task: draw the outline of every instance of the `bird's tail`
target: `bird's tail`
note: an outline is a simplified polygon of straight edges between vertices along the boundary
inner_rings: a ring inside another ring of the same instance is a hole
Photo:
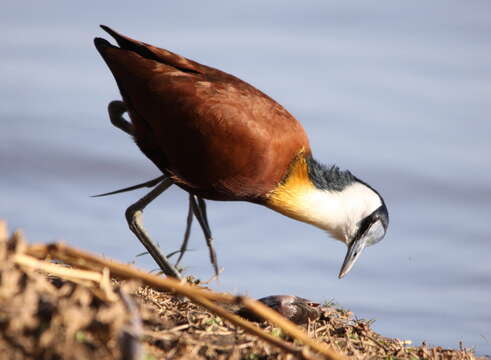
[[[115,39],[121,49],[131,51],[147,59],[154,60],[173,67],[181,71],[189,73],[201,73],[205,71],[207,67],[191,60],[171,52],[131,38],[121,34],[104,25],[100,25],[100,27]],[[108,46],[113,46],[108,42],[97,37],[94,41],[96,47],[102,55],[101,49],[103,49]]]

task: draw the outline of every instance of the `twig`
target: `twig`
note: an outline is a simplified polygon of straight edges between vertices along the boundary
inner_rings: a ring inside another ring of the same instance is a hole
[[[86,286],[96,285],[92,290],[95,295],[103,300],[113,302],[117,300],[117,297],[110,286],[109,279],[109,272],[106,267],[102,274],[94,271],[76,269],[36,259],[21,253],[13,254],[13,261],[21,266],[23,266],[40,271]]]
[[[13,254],[13,260],[15,263],[48,273],[71,280],[71,279],[78,280],[87,280],[99,283],[102,280],[103,276],[101,273],[93,271],[83,270],[65,267],[56,264],[38,260],[30,256],[23,254]]]

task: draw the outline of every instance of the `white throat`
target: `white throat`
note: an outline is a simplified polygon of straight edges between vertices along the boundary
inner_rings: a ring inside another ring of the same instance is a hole
[[[359,182],[354,182],[341,191],[332,191],[319,189],[313,186],[306,187],[301,191],[295,192],[295,198],[288,202],[288,211],[276,210],[298,220],[306,222],[327,231],[337,240],[347,243],[355,233],[358,228],[360,221],[370,214],[382,205],[379,195],[367,186]]]

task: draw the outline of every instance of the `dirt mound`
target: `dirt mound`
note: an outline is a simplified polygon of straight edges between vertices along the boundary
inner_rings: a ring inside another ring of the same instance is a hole
[[[259,319],[264,317],[254,301],[228,294],[217,294],[194,284],[179,285],[171,282],[172,288],[167,290],[153,286],[136,270],[125,270],[126,265],[102,260],[107,266],[95,266],[90,258],[82,252],[71,261],[69,256],[55,256],[71,264],[53,264],[54,246],[28,246],[17,231],[8,240],[5,232],[0,228],[0,359],[128,359],[261,359],[326,358],[339,359],[347,357],[372,359],[475,359],[473,353],[467,349],[453,350],[423,346],[413,347],[407,342],[384,337],[370,330],[370,321],[354,319],[353,314],[329,304],[321,305],[301,303],[301,307],[314,306],[317,319],[308,318],[302,328],[311,340],[330,348],[329,353],[317,352],[315,346],[302,345],[308,342],[273,319],[274,325],[265,321],[247,327],[250,322],[238,317],[233,313],[244,313],[243,305]],[[187,288],[209,299],[201,300],[184,296]],[[231,300],[226,303],[208,300],[213,298]],[[284,298],[275,298],[264,303],[277,303]],[[267,336],[254,332],[264,331]]]

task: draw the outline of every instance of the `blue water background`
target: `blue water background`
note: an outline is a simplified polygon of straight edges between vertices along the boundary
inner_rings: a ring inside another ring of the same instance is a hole
[[[181,2],[150,1],[126,3],[118,1],[93,2],[37,1],[3,2],[0,17],[0,217],[8,220],[11,228],[23,228],[30,241],[43,242],[58,240],[149,269],[156,268],[149,257],[134,257],[143,249],[127,228],[123,214],[126,207],[142,195],[144,191],[97,199],[88,196],[141,182],[160,174],[139,151],[130,138],[110,125],[105,109],[108,102],[119,97],[113,78],[91,44],[93,36],[106,36],[97,26],[100,22],[138,39],[164,47],[239,76],[272,96],[303,122],[317,159],[349,169],[382,192],[392,216],[386,240],[367,250],[349,275],[340,281],[336,277],[345,252],[344,244],[333,242],[321,231],[253,204],[209,202],[209,215],[221,265],[225,270],[217,289],[244,293],[255,297],[277,294],[293,294],[321,301],[332,299],[364,318],[376,319],[374,327],[384,335],[455,348],[461,340],[481,354],[491,354],[491,144],[491,3],[487,1],[440,1],[424,2],[390,1],[318,2],[252,1]],[[175,250],[181,242],[187,206],[185,193],[176,188],[165,193],[145,211],[145,224],[164,249]],[[199,227],[194,226],[190,251],[184,261],[188,272],[207,280],[213,273]]]

